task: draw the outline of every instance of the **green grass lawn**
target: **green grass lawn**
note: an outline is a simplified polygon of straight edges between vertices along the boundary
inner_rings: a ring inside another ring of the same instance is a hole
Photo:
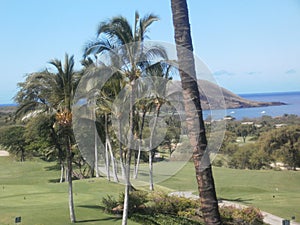
[[[59,177],[59,171],[50,169],[54,164],[40,161],[34,162],[17,162],[7,157],[0,157],[0,225],[13,225],[15,217],[22,216],[22,225],[65,225],[70,224],[68,205],[67,185],[51,182]],[[74,198],[76,215],[78,224],[88,225],[101,224],[109,225],[116,224],[121,224],[121,220],[111,215],[103,213],[99,206],[103,197],[109,194],[117,196],[123,190],[123,186],[118,184],[110,183],[103,179],[90,179],[88,180],[74,181]],[[129,225],[136,225],[137,223],[129,221]]]
[[[52,182],[59,177],[59,171],[53,169],[53,163],[46,163],[42,161],[28,161],[24,163],[16,162],[12,159],[8,157],[0,157],[0,225],[14,224],[14,219],[17,215],[22,217],[22,225],[55,225],[70,224],[68,208],[67,185]],[[288,219],[292,216],[296,216],[296,220],[300,222],[300,172],[288,171],[262,171],[236,170],[224,168],[214,168],[214,173],[218,197],[233,201],[237,201],[243,204],[253,205],[263,210]],[[121,224],[121,220],[111,215],[103,213],[99,207],[102,197],[109,194],[117,197],[119,193],[123,191],[123,185],[116,184],[107,182],[105,179],[90,179],[78,181],[74,181],[74,197],[77,221],[81,224],[91,225],[96,224]],[[194,169],[192,163],[188,163],[185,167],[172,177],[162,182],[155,186],[156,189],[161,188],[168,191],[191,191],[197,194],[197,188],[195,180]],[[172,169],[172,164],[168,164],[168,172]],[[135,222],[129,221],[129,225],[135,225]],[[157,168],[157,172],[160,172],[161,168]]]
[[[239,202],[246,205],[252,205],[261,209],[262,210],[284,218],[291,219],[292,216],[296,216],[296,221],[300,221],[300,171],[294,171],[250,170],[240,170],[216,167],[213,169],[216,186],[218,198]],[[172,189],[183,191],[192,191],[197,195],[197,187],[195,179],[193,164],[189,162],[177,175],[159,184]]]

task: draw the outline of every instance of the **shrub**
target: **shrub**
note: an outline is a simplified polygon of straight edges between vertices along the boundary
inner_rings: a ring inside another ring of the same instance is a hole
[[[145,208],[145,203],[148,202],[148,193],[145,191],[132,191],[134,192],[130,192],[129,196],[128,213],[130,215],[133,213],[138,212],[142,212]],[[125,196],[123,192],[122,192],[119,197],[119,204],[123,205],[124,203],[124,198]]]
[[[190,216],[194,216],[198,213],[199,215],[200,202],[195,200],[189,199],[184,197],[172,196],[168,196],[167,194],[163,193],[156,193],[151,196],[151,201],[153,202],[152,209],[154,213],[161,214],[168,214],[190,218]]]
[[[212,163],[213,166],[218,167],[222,167],[223,165],[223,161],[220,159],[215,159]]]
[[[202,224],[202,223],[185,218],[178,217],[169,215],[160,214],[152,215],[148,215],[134,214],[131,218],[132,220],[140,223],[144,225],[187,225],[198,225]]]
[[[149,194],[144,191],[132,191],[129,196],[129,215],[132,220],[139,222],[145,225],[196,225],[202,224],[202,220],[200,210],[200,202],[197,200],[190,199],[183,197],[173,196],[169,196],[165,193],[155,192]],[[252,207],[242,208],[238,208],[231,206],[220,207],[220,212],[224,225],[263,225],[263,217],[259,209]],[[118,202],[112,196],[108,196],[102,199],[105,211],[111,213],[122,212],[124,197],[124,193],[120,193]]]
[[[115,200],[114,197],[110,196],[112,195],[107,195],[107,197],[103,197],[102,199],[102,203],[104,207],[104,210],[109,213],[113,213],[114,212],[113,209],[118,206],[118,201]]]
[[[224,206],[220,208],[220,213],[224,224],[230,225],[234,225],[238,224],[243,225],[260,225],[264,224],[263,221],[263,217],[259,209],[253,207],[249,207],[243,208],[242,209],[231,206]]]
[[[144,208],[145,208],[144,204],[148,201],[148,196],[147,198],[148,193],[144,191],[132,191],[134,192],[130,192],[129,197],[128,214],[131,215],[132,213],[139,212],[143,212]],[[122,192],[119,196],[118,202],[113,196],[109,195],[106,197],[102,197],[102,203],[104,207],[104,210],[109,213],[120,213],[123,211],[124,199],[124,193]]]

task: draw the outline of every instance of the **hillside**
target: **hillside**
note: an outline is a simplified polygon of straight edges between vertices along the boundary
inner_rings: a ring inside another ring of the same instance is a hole
[[[200,88],[200,95],[202,108],[205,110],[210,109],[214,109],[227,108],[227,109],[242,108],[259,107],[266,106],[283,105],[286,103],[278,102],[259,102],[245,99],[235,94],[230,91],[215,84],[206,80],[198,80],[198,85]],[[170,88],[172,93],[177,92],[181,92],[180,81],[173,81]],[[226,106],[226,107],[222,106],[222,99],[220,95],[220,89],[223,94]]]

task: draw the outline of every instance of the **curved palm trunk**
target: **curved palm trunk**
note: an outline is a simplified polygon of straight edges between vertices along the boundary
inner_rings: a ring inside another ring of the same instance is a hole
[[[110,164],[109,160],[108,147],[109,149],[108,142],[108,123],[107,125],[108,121],[107,115],[105,112],[105,140],[106,138],[105,143],[105,161],[107,176],[107,178],[110,182]]]
[[[139,167],[140,162],[141,148],[142,140],[143,136],[143,132],[145,121],[145,117],[147,112],[145,109],[143,112],[141,126],[139,134],[138,152],[134,173],[134,179],[137,179]]]
[[[179,67],[183,91],[184,103],[186,115],[186,120],[189,134],[190,142],[193,148],[193,159],[201,204],[201,208],[206,225],[217,225],[222,224],[221,221],[219,212],[211,166],[209,156],[204,152],[207,146],[207,142],[204,125],[198,87],[196,77],[195,67],[189,21],[187,5],[186,0],[171,0],[171,4],[177,51],[177,55],[179,63]],[[181,46],[185,47],[186,49],[181,48]]]
[[[157,124],[157,120],[159,116],[161,105],[162,104],[158,104],[156,108],[156,112],[152,129],[151,130],[150,138],[149,149],[149,181],[149,187],[152,192],[154,190],[153,173],[153,140],[153,136],[155,132],[155,129]]]
[[[109,115],[105,114],[105,151],[107,152],[105,152],[107,172],[108,180],[110,180],[110,163],[111,163],[112,167],[112,171],[114,179],[115,182],[119,182],[116,166],[115,158],[113,153],[112,150],[111,144],[108,132],[108,116]],[[111,162],[109,162],[109,156],[111,161]]]
[[[113,177],[115,182],[119,182],[118,176],[117,174],[116,163],[114,155],[113,155],[111,143],[108,135],[108,147],[110,155],[112,167]]]

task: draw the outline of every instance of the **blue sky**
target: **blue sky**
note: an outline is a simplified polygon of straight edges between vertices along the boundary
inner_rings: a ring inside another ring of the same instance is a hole
[[[300,0],[188,0],[194,48],[196,55],[206,63],[220,85],[236,93],[278,92],[287,91],[300,91]],[[129,0],[113,0],[109,1],[89,0],[53,0],[49,1],[31,0],[0,0],[0,25],[1,29],[0,42],[0,63],[1,67],[0,104],[11,103],[11,98],[17,93],[17,83],[23,81],[26,74],[44,69],[49,66],[48,61],[54,58],[63,59],[65,53],[74,54],[78,69],[84,45],[90,40],[94,39],[97,26],[100,22],[117,15],[123,15],[133,22],[135,9],[142,15],[150,12],[157,14],[161,20],[152,25],[149,35],[152,40],[164,41],[173,43],[173,31],[170,4],[170,0],[141,0],[137,1]]]

